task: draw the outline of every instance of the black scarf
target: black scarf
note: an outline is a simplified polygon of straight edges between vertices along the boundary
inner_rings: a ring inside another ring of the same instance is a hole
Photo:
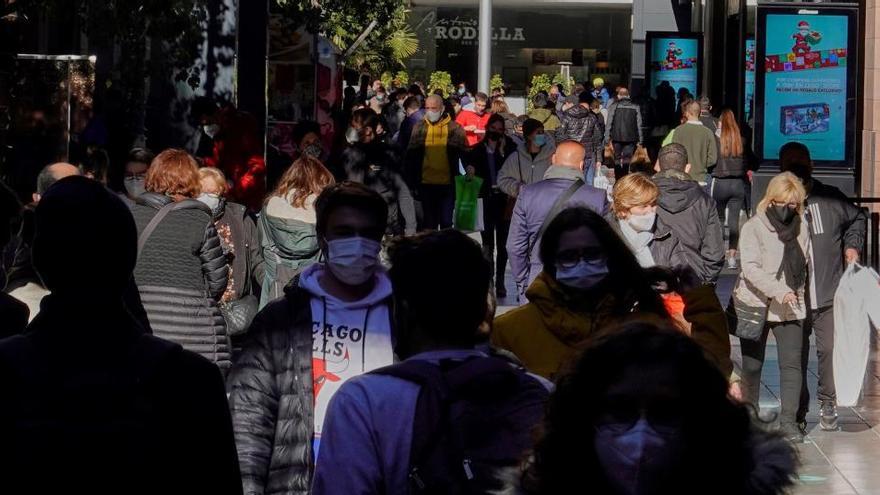
[[[783,261],[780,268],[785,278],[785,282],[792,291],[797,291],[805,286],[807,274],[807,262],[798,240],[802,223],[800,215],[795,215],[789,223],[784,223],[774,209],[770,206],[765,213],[771,225],[775,228],[778,238],[784,245]]]

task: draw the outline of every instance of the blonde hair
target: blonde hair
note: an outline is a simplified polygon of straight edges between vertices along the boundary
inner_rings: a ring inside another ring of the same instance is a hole
[[[659,189],[649,176],[641,173],[634,173],[625,176],[616,182],[613,189],[612,198],[613,199],[612,208],[617,218],[625,218],[629,213],[632,208],[652,205],[656,204],[659,194]]]
[[[228,185],[227,180],[223,172],[216,168],[212,167],[203,167],[199,169],[199,175],[200,181],[207,180],[213,181],[215,185],[219,187],[221,191],[221,194],[225,194],[228,189]]]
[[[763,198],[758,205],[758,211],[762,213],[766,211],[771,202],[784,203],[796,203],[798,206],[798,213],[802,215],[804,208],[804,202],[806,198],[806,191],[800,179],[790,172],[783,172],[774,177],[770,182]]]

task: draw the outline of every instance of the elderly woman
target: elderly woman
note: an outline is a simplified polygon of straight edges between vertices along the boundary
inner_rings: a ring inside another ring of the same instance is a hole
[[[226,196],[229,189],[226,177],[218,168],[204,167],[199,170],[201,193],[198,199],[212,210],[214,221],[229,268],[229,274],[226,288],[220,299],[221,308],[226,318],[229,331],[233,337],[245,333],[257,311],[258,305],[257,295],[264,276],[264,265],[256,224],[244,205],[228,202]]]
[[[184,348],[198,353],[215,363],[224,371],[230,367],[230,345],[225,322],[217,303],[227,286],[228,267],[214,223],[210,208],[196,200],[201,190],[196,160],[185,151],[170,149],[159,154],[151,164],[145,180],[146,193],[140,196],[132,209],[139,233],[138,258],[134,276],[153,333],[162,338],[181,344]]]
[[[741,275],[735,287],[731,302],[738,313],[751,312],[765,317],[763,330],[756,340],[740,337],[743,359],[743,382],[746,400],[758,408],[761,376],[768,334],[771,330],[775,336],[778,350],[781,393],[781,405],[780,422],[783,433],[793,441],[803,441],[806,425],[797,423],[796,418],[802,384],[803,322],[807,314],[804,298],[810,253],[809,230],[802,220],[806,192],[800,180],[791,173],[782,173],[771,180],[754,216],[745,223],[740,234]]]
[[[657,265],[671,267],[687,263],[681,256],[678,242],[670,230],[659,221],[656,213],[659,189],[648,175],[637,173],[625,176],[615,183],[612,196],[612,209],[606,219],[625,241],[642,267],[647,268]]]

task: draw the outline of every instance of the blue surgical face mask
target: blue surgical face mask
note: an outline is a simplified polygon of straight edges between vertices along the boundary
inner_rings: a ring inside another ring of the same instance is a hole
[[[536,134],[533,139],[533,141],[536,146],[543,147],[546,143],[546,134]]]
[[[348,237],[328,241],[327,265],[329,269],[338,280],[350,286],[359,286],[370,280],[375,274],[379,267],[379,253],[381,249],[380,243],[371,239],[360,237]]]
[[[636,495],[644,493],[659,493],[661,489],[656,486],[656,482],[667,474],[669,467],[678,461],[679,447],[679,435],[677,430],[670,428],[656,429],[646,419],[642,418],[633,425],[622,424],[605,424],[597,427],[594,442],[594,447],[600,464],[611,485],[622,493],[629,495]]]
[[[606,261],[590,261],[582,260],[572,267],[565,267],[557,264],[556,269],[556,280],[561,284],[568,287],[581,290],[587,290],[593,288],[605,279],[609,272]]]

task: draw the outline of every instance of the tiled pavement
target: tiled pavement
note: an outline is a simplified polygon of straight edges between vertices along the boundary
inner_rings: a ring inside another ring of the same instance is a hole
[[[799,483],[793,491],[793,495],[880,495],[880,351],[880,341],[876,332],[872,341],[872,350],[862,398],[858,407],[839,409],[841,432],[823,432],[817,425],[818,404],[814,402],[811,406],[807,441],[799,447],[802,466],[799,472]],[[771,335],[768,345],[762,379],[764,383],[762,389],[760,403],[762,411],[771,411],[779,408],[779,374],[775,342]],[[718,283],[719,299],[726,304],[736,276],[727,272]],[[812,346],[808,374],[809,387],[814,398],[817,384],[817,365],[814,345]],[[499,313],[509,310],[516,302],[512,300],[499,301]],[[741,356],[738,341],[732,338],[733,357],[739,363]],[[513,294],[513,284],[508,274],[507,286],[509,293]]]

